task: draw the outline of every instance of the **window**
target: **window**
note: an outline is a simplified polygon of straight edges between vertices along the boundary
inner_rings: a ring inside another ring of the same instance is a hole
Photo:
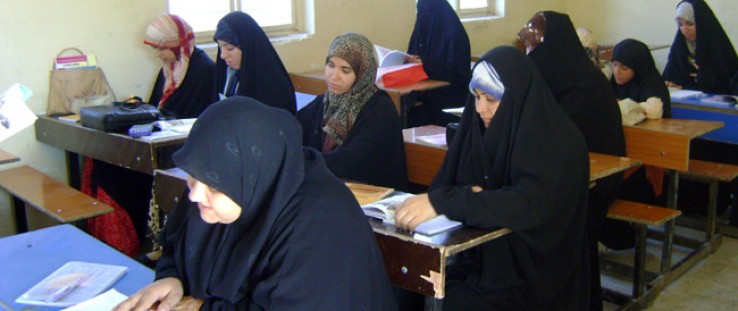
[[[457,11],[460,18],[472,18],[490,16],[504,16],[504,0],[447,0],[456,11]]]
[[[196,0],[168,0],[168,9],[170,13],[178,15],[184,19],[193,27],[198,43],[211,42],[216,27],[219,20],[228,13],[234,11],[242,11],[251,15],[269,36],[280,36],[299,32],[304,27],[300,24],[302,19],[297,12],[304,12],[303,6],[304,0],[212,0],[208,1]]]

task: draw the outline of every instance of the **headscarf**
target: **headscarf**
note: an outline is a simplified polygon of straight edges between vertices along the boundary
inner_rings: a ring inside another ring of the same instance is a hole
[[[364,36],[354,33],[346,33],[335,38],[330,47],[326,60],[326,64],[331,57],[341,58],[350,64],[355,74],[355,82],[346,93],[338,95],[327,92],[324,101],[325,108],[323,116],[323,130],[331,139],[325,139],[336,143],[323,150],[324,152],[333,150],[336,145],[342,145],[352,128],[358,115],[364,106],[377,90],[375,83],[377,71],[377,60],[375,56],[372,43]]]
[[[265,106],[257,101],[246,97],[234,96],[212,105],[202,113],[194,125],[183,147],[173,155],[174,163],[192,177],[226,195],[243,209],[239,218],[231,224],[208,224],[198,218],[182,228],[187,242],[187,267],[200,271],[187,271],[188,280],[182,282],[195,287],[188,290],[202,297],[208,295],[210,291],[217,293],[230,293],[229,297],[220,297],[232,301],[240,301],[245,291],[241,287],[258,272],[254,271],[261,252],[274,232],[275,223],[295,195],[304,178],[304,161],[300,138],[301,130],[297,120],[284,110]],[[250,254],[249,258],[235,258],[234,254]]]
[[[170,64],[162,67],[162,71],[165,77],[164,90],[158,105],[159,109],[163,108],[167,100],[181,85],[185,77],[188,68],[191,55],[195,46],[195,39],[193,31],[190,25],[185,21],[176,15],[170,14],[162,14],[153,19],[146,28],[144,43],[158,49],[168,49],[172,51],[176,57],[176,60]]]
[[[279,56],[266,35],[262,29],[253,18],[244,12],[236,11],[228,14],[219,21],[214,37],[216,41],[220,39],[238,47],[242,52],[241,66],[237,73],[238,79],[238,87],[235,94],[250,97],[271,106],[285,109],[293,114],[297,111],[293,85],[285,68]],[[215,92],[222,93],[228,77],[228,65],[218,56],[216,63]],[[218,55],[222,52],[219,46]]]
[[[707,93],[728,94],[738,94],[738,90],[734,89],[736,83],[734,75],[738,72],[738,57],[728,36],[710,8],[703,0],[686,0],[679,3],[676,12],[676,17],[686,17],[693,16],[692,20],[696,27],[696,44],[694,48],[694,54],[690,52],[686,38],[678,29],[670,49],[667,64],[664,70],[663,78],[689,89],[697,89]],[[696,63],[701,69],[697,70],[689,61]],[[689,75],[697,72],[697,80]],[[689,4],[693,9],[690,15]]]
[[[453,219],[462,219],[467,225],[480,226],[481,216],[501,227],[508,227],[514,231],[509,236],[481,246],[477,260],[479,278],[468,278],[473,285],[482,287],[481,292],[525,282],[524,288],[530,291],[524,298],[533,299],[517,303],[548,304],[560,298],[577,269],[584,264],[584,215],[587,203],[588,171],[587,148],[580,132],[561,109],[532,62],[520,51],[512,47],[502,46],[485,53],[474,68],[475,76],[482,66],[489,66],[492,70],[482,70],[487,73],[497,73],[499,77],[490,76],[491,81],[500,81],[504,87],[498,108],[488,128],[484,129],[482,121],[476,112],[474,98],[467,101],[459,128],[429,192],[430,199],[435,209]],[[459,207],[452,196],[445,194],[455,191],[467,192],[470,185],[477,185],[488,191],[471,201],[476,202],[476,212],[471,211],[469,206]],[[473,79],[471,84],[480,84]]]
[[[624,85],[618,85],[614,78],[610,79],[611,85],[618,99],[620,100],[628,98],[636,102],[645,102],[649,98],[654,97],[658,97],[663,104],[663,117],[670,117],[670,97],[669,92],[661,76],[656,68],[651,52],[645,44],[635,39],[625,39],[616,45],[613,50],[612,61],[617,61],[633,70],[634,74],[632,80]]]

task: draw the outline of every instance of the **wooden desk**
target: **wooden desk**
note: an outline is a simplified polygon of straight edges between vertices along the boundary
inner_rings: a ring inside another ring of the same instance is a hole
[[[403,116],[401,97],[415,91],[424,91],[450,85],[450,82],[427,79],[413,84],[390,88],[382,88],[382,90],[386,91],[392,100],[398,113],[398,115]],[[305,93],[316,94],[323,94],[327,89],[324,73],[323,71],[314,71],[316,72],[300,73],[289,73],[295,87],[296,91]],[[319,86],[322,82],[322,87]]]
[[[0,164],[3,164],[15,162],[19,161],[21,159],[16,156],[1,149],[0,150]]]
[[[442,163],[448,147],[444,144],[435,144],[427,142],[424,138],[433,137],[434,142],[441,138],[445,141],[445,128],[440,126],[432,125],[418,127],[403,130],[403,137],[405,142],[406,164],[408,171],[408,178],[410,182],[422,185],[430,185]],[[641,161],[633,158],[621,157],[589,152],[590,164],[590,182],[594,182],[599,179],[603,178],[641,164]]]
[[[62,308],[30,306],[15,303],[16,298],[68,261],[84,261],[127,266],[130,270],[111,287],[126,295],[131,295],[154,280],[154,272],[146,267],[71,225],[59,225],[16,235],[0,238],[0,300],[15,310],[58,310]]]
[[[463,226],[429,237],[409,232],[381,222],[369,219],[379,246],[382,251],[386,268],[392,283],[403,288],[431,297],[437,310],[442,302],[436,300],[445,297],[445,268],[449,258],[453,255],[511,232],[504,228],[490,231]],[[185,187],[186,173],[177,168],[165,170],[157,170],[154,176],[154,197],[159,208],[168,209],[174,208]]]
[[[84,127],[77,123],[62,121],[46,116],[41,116],[35,121],[36,140],[61,148],[66,151],[70,185],[79,189],[79,155],[86,156],[146,174],[153,175],[155,169],[174,167],[170,157],[174,151],[179,149],[187,137],[180,137],[160,140],[153,142],[148,142],[121,134],[108,133]]]

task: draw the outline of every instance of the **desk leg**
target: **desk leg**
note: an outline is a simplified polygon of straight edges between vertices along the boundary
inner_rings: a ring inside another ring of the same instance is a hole
[[[25,207],[25,202],[14,196],[13,195],[12,201],[13,199],[13,204],[15,212],[16,230],[17,233],[24,233],[28,231],[27,219]]]
[[[664,234],[662,244],[661,273],[666,274],[671,271],[671,259],[675,226],[675,220],[670,220],[664,224]],[[676,209],[677,207],[677,199],[679,176],[678,171],[671,170],[667,170],[669,184],[667,189],[667,208]]]
[[[425,311],[442,311],[443,309],[443,299],[437,299],[433,297],[427,296],[425,298]]]
[[[712,180],[709,184],[709,190],[708,213],[706,227],[705,232],[706,236],[705,239],[706,243],[711,245],[712,241],[715,236],[716,218],[716,212],[718,197],[718,181]]]
[[[81,188],[80,159],[78,154],[70,151],[66,151],[67,168],[68,178],[68,182],[70,186],[78,190],[82,189]]]
[[[646,246],[647,242],[647,227],[644,225],[636,225],[636,244],[634,260],[633,280],[632,299],[636,300],[640,299],[645,292],[646,283],[645,276]]]

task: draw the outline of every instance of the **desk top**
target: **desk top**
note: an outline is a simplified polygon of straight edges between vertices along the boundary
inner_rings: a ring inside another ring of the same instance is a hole
[[[589,154],[590,164],[590,181],[595,181],[601,178],[623,171],[627,169],[641,164],[640,160],[629,158],[590,152]],[[444,150],[448,149],[445,143],[445,128],[440,126],[432,125],[406,129],[403,130],[403,136],[405,143],[417,144],[426,147]],[[441,138],[444,143],[438,143]],[[429,137],[436,137],[433,139],[426,139]],[[435,141],[436,143],[432,143],[428,141]]]
[[[694,98],[679,99],[671,98],[672,106],[676,107],[694,109],[729,114],[734,115],[738,115],[738,106],[708,103],[700,101],[700,99]]]
[[[12,154],[1,149],[0,150],[0,164],[4,164],[9,163],[16,162],[20,160],[21,159]]]
[[[723,122],[712,121],[694,120],[680,119],[662,118],[664,119],[651,120],[647,119],[642,122],[632,126],[623,125],[624,128],[634,128],[676,135],[684,137],[688,139],[692,139],[720,128],[724,126]]]
[[[16,235],[0,238],[0,282],[0,299],[16,311],[28,306],[15,303],[15,299],[28,289],[68,261],[84,261],[127,266],[130,270],[112,286],[124,295],[131,295],[154,280],[154,272],[146,267],[71,225],[59,225]],[[62,308],[32,306],[34,310],[58,310]]]
[[[84,127],[77,123],[63,121],[47,116],[39,116],[35,123],[36,137],[37,141],[43,142],[80,155],[87,156],[116,165],[152,175],[154,170],[160,168],[168,168],[173,166],[168,155],[177,150],[187,138],[181,136],[170,138],[164,138],[151,142],[133,138],[126,135],[114,133],[107,133],[97,130]]]

